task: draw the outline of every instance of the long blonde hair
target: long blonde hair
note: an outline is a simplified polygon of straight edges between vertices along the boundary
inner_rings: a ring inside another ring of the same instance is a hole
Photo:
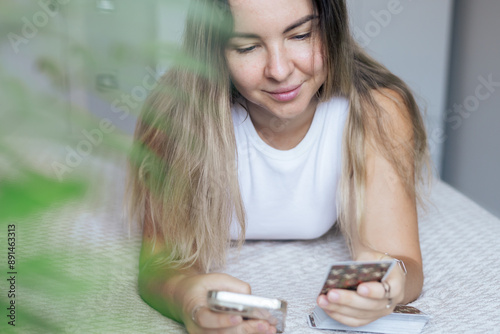
[[[235,216],[240,225],[239,245],[243,242],[245,234],[245,214],[238,183],[236,145],[230,107],[237,93],[232,86],[224,55],[224,50],[232,29],[232,20],[227,0],[197,0],[190,10],[186,24],[183,47],[186,63],[174,67],[162,77],[157,88],[146,101],[136,128],[130,162],[128,185],[130,215],[153,231],[153,241],[162,243],[163,255],[157,258],[156,264],[179,268],[195,265],[205,271],[224,265],[229,244],[231,222]],[[340,183],[339,222],[349,244],[363,217],[366,174],[365,145],[367,137],[376,142],[379,149],[394,167],[407,192],[416,197],[415,174],[420,177],[427,154],[426,135],[418,107],[408,87],[399,79],[360,49],[350,35],[345,0],[312,0],[318,15],[328,78],[318,93],[322,101],[337,95],[347,97],[351,103],[343,140],[343,168]],[[412,144],[391,142],[391,126],[373,97],[373,90],[389,89],[398,94],[408,113],[405,117],[411,122],[413,129]],[[414,161],[411,167],[404,161]]]

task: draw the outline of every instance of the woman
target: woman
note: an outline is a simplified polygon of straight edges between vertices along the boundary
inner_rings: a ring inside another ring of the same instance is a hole
[[[251,293],[249,284],[228,275],[212,272],[223,265],[231,240],[258,239],[316,238],[338,221],[355,260],[379,260],[393,257],[402,261],[407,269],[393,271],[385,286],[377,282],[362,283],[356,291],[333,290],[316,301],[332,318],[351,326],[364,325],[390,313],[398,303],[407,303],[419,297],[423,282],[416,207],[418,186],[427,154],[425,133],[417,105],[405,84],[362,51],[350,37],[345,0],[197,0],[189,11],[183,46],[185,64],[174,67],[161,80],[159,88],[148,99],[137,126],[129,181],[132,213],[143,223],[143,242],[140,264],[139,287],[142,298],[163,314],[184,324],[190,333],[274,333],[276,329],[267,322],[214,313],[205,307],[207,290],[225,290],[243,293]]]

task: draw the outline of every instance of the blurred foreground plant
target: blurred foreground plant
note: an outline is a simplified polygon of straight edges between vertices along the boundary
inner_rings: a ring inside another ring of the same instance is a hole
[[[145,38],[136,34],[141,23],[152,21],[145,13],[156,13],[156,6],[171,6],[174,11],[183,11],[185,5],[175,0],[165,0],[138,2],[132,0],[116,1],[117,17],[135,18],[107,22],[106,13],[96,13],[95,1],[79,0],[63,1],[42,0],[0,3],[0,297],[0,333],[77,333],[81,331],[77,322],[83,318],[89,325],[94,317],[104,319],[98,324],[115,323],[123,319],[111,319],[103,310],[114,307],[111,293],[101,293],[103,286],[110,291],[124,279],[126,268],[117,266],[116,259],[106,253],[112,245],[102,245],[103,249],[93,250],[85,240],[79,240],[78,230],[74,230],[75,219],[87,219],[72,211],[84,207],[91,213],[103,208],[99,200],[103,195],[100,183],[107,175],[98,175],[101,171],[92,165],[93,160],[109,161],[117,158],[123,164],[131,142],[131,135],[117,125],[121,116],[132,122],[139,111],[142,100],[129,102],[134,92],[151,92],[144,88],[144,69],[159,61],[203,72],[207,69],[183,54],[176,42],[159,42],[154,34]],[[79,148],[86,146],[87,154],[80,154],[78,162],[70,165],[67,158]],[[117,100],[130,109],[127,113],[117,114],[112,105]],[[11,302],[15,302],[15,326],[8,325]],[[115,118],[105,133],[101,131],[108,118]],[[112,32],[121,38],[109,41],[106,35]],[[103,328],[89,326],[91,332],[104,332]],[[115,82],[112,76],[121,72],[120,80]],[[150,8],[144,13],[137,10],[141,6]],[[13,256],[13,268],[9,262],[9,251]],[[100,257],[99,261],[93,261],[94,252]],[[89,134],[95,134],[94,142],[88,138]],[[12,284],[15,290],[14,295],[9,293]],[[14,284],[8,281],[11,276],[15,276]],[[68,238],[52,238],[56,235]],[[169,87],[169,93],[176,93]]]
[[[76,0],[63,4],[56,1],[7,2],[0,4],[0,261],[0,333],[63,333],[80,332],[77,323],[79,310],[84,307],[95,313],[92,305],[82,306],[82,300],[95,293],[97,272],[104,277],[113,271],[113,260],[108,258],[94,263],[89,248],[70,239],[74,222],[66,212],[63,216],[60,212],[88,205],[88,199],[99,195],[92,192],[96,174],[90,171],[91,160],[113,156],[124,158],[131,137],[117,129],[103,138],[90,156],[85,156],[82,163],[61,178],[54,173],[53,165],[56,160],[65,165],[66,147],[75,149],[82,139],[82,131],[99,128],[103,118],[72,100],[68,88],[68,77],[72,76],[73,89],[77,92],[91,88],[86,74],[99,71],[104,59],[93,56],[96,52],[85,44],[85,38],[69,43],[72,37],[63,24],[69,20],[65,15],[74,7],[73,12],[92,2]],[[122,44],[121,52],[114,56],[131,67],[142,67],[125,54],[134,54],[136,50]],[[61,60],[79,61],[77,71],[71,72]],[[63,236],[68,233],[67,240],[53,238],[56,233]],[[110,302],[96,297],[95,303]],[[61,54],[65,54],[71,59],[60,59]],[[74,33],[86,33],[72,27]],[[123,78],[132,82],[134,78]],[[68,326],[74,320],[76,325]]]

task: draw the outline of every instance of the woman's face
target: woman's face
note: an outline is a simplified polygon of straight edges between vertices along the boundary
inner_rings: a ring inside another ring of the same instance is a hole
[[[234,20],[234,31],[226,49],[226,58],[232,81],[237,89],[248,101],[250,110],[264,112],[283,119],[293,119],[316,105],[315,95],[326,79],[326,72],[322,55],[322,49],[319,33],[316,28],[318,22],[311,0],[229,0],[231,10]]]

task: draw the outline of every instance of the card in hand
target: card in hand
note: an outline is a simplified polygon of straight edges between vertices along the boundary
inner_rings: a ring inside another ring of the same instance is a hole
[[[320,294],[326,294],[331,289],[341,289],[356,290],[358,285],[364,282],[375,281],[382,281],[393,267],[396,261],[391,260],[389,261],[363,262],[356,262],[352,261],[348,262],[342,262],[332,265]]]

